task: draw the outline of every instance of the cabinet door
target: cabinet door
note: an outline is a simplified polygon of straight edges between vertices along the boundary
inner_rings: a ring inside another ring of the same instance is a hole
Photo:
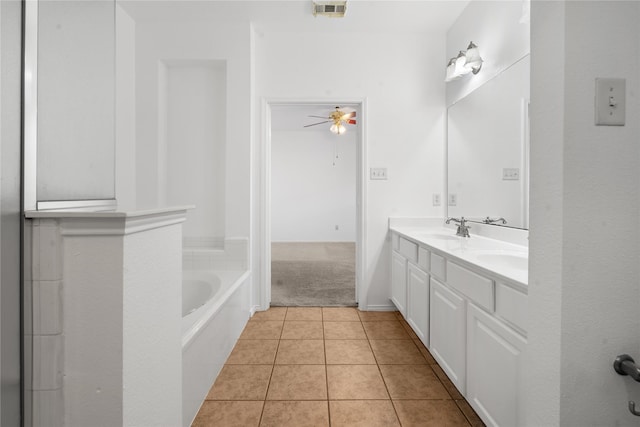
[[[406,305],[407,279],[407,260],[400,254],[394,251],[392,254],[392,261],[391,270],[392,274],[391,293],[391,299],[402,315],[406,317]]]
[[[407,321],[424,344],[429,348],[429,276],[417,266],[408,262],[407,277],[407,286],[408,290],[407,301]]]
[[[430,282],[430,351],[445,372],[461,393],[465,394],[466,352],[466,323],[465,300],[431,277]]]
[[[523,360],[523,353],[526,348],[526,339],[496,319],[470,303],[468,307],[467,366],[467,399],[486,424],[490,426],[511,426],[520,425],[517,400],[518,392],[518,384],[522,382]]]

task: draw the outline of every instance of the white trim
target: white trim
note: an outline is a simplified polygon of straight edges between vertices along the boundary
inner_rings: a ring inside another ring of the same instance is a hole
[[[397,307],[395,305],[391,304],[389,305],[371,305],[367,307],[367,311],[398,311]]]
[[[329,105],[352,104],[358,105],[360,109],[361,120],[359,136],[357,144],[356,201],[356,293],[355,297],[360,307],[367,307],[364,285],[367,281],[366,266],[366,197],[368,189],[368,182],[366,173],[368,163],[366,147],[367,98],[349,99],[322,98],[318,99],[295,99],[263,98],[261,104],[262,113],[261,132],[261,177],[260,200],[260,243],[262,260],[260,270],[260,301],[259,309],[265,310],[269,308],[271,297],[271,216],[270,210],[271,202],[271,105]]]
[[[60,223],[61,235],[88,236],[99,236],[112,235],[116,236],[127,235],[158,228],[179,224],[185,221],[187,210],[192,208],[188,206],[176,206],[143,211],[124,212],[64,211],[34,211],[24,212],[27,218],[42,220],[54,220]]]
[[[260,311],[260,306],[258,305],[252,305],[250,309],[250,318],[254,316],[254,314],[258,311]]]
[[[133,234],[154,229],[166,227],[183,223],[186,219],[186,211],[164,213],[138,217],[86,218],[65,218],[61,220],[61,235],[66,236],[120,236]]]
[[[115,199],[106,199],[104,200],[80,200],[58,201],[40,201],[36,202],[36,210],[42,211],[43,210],[76,210],[80,209],[101,210],[112,210],[116,208],[117,204]]]
[[[37,121],[38,114],[37,109],[37,61],[38,39],[38,0],[26,0],[25,5],[24,57],[24,73],[23,77],[24,91],[24,122],[23,127],[24,143],[24,194],[23,207],[25,211],[36,209],[37,197]]]

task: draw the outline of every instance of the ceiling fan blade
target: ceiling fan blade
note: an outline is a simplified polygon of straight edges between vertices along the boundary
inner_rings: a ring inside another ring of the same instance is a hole
[[[347,120],[356,117],[356,112],[354,111],[352,112],[347,113],[342,116],[342,120]]]
[[[346,123],[349,124],[355,125],[356,124],[356,120],[354,119],[348,119],[350,120],[345,120]]]
[[[325,121],[317,123],[306,125],[302,127],[306,127],[304,128],[314,126],[321,124],[327,123],[331,121],[332,120],[328,120],[326,121]]]
[[[324,116],[320,116],[310,115],[307,117],[320,118],[325,119],[329,119],[329,117]]]

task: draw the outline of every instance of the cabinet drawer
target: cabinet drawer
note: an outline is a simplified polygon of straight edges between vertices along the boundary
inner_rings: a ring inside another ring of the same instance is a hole
[[[491,311],[494,311],[494,298],[493,281],[447,260],[447,271],[448,275],[447,282],[448,285],[464,294],[477,304]]]
[[[409,260],[413,262],[417,262],[418,256],[418,245],[415,243],[408,240],[404,238],[400,237],[399,242],[399,253]]]
[[[528,306],[528,296],[521,292],[500,282],[496,282],[496,314],[523,331],[523,332],[527,332]]]
[[[446,275],[445,258],[439,255],[432,252],[430,255],[430,270],[431,274],[444,281],[446,280]]]
[[[422,247],[418,247],[418,266],[424,270],[425,271],[429,271],[430,265],[430,251]]]

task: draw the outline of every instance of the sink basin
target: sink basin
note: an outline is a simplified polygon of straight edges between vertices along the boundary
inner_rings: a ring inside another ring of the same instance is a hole
[[[477,255],[476,256],[477,260],[484,263],[507,268],[519,270],[528,270],[528,257],[524,255],[512,253],[482,253]]]
[[[428,239],[440,240],[447,241],[457,241],[461,238],[459,237],[454,235],[440,234],[422,234],[421,237]]]

